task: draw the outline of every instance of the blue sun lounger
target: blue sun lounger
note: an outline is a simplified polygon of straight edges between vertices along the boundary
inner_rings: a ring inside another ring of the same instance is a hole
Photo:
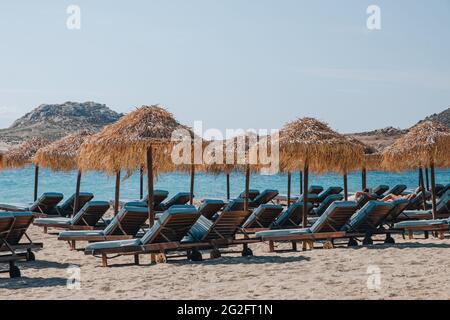
[[[55,208],[55,212],[51,214],[55,214],[62,217],[64,217],[71,216],[73,213],[75,197],[75,194],[72,194],[71,196],[64,201],[61,205],[57,205]],[[78,208],[82,208],[87,202],[91,201],[94,197],[93,193],[81,192],[79,193]]]
[[[184,205],[189,202],[190,198],[190,193],[186,192],[182,192],[178,193],[170,199],[166,201],[161,203],[155,207],[157,211],[164,211],[175,205]]]
[[[35,214],[50,215],[54,212],[57,205],[63,198],[63,194],[61,193],[48,192],[42,194],[35,202],[28,206],[24,205],[20,205],[0,204],[0,210],[6,211],[23,212],[32,212]]]

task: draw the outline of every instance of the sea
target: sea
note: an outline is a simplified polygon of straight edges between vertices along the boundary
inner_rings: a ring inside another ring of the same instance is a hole
[[[33,198],[34,178],[34,166],[30,165],[22,169],[0,170],[0,203],[24,204],[32,202]],[[65,198],[71,196],[75,190],[77,172],[55,172],[41,168],[39,174],[39,181],[38,194],[45,192],[60,192],[64,194]],[[226,177],[223,173],[217,176],[198,172],[195,176],[194,194],[197,199],[226,199]],[[115,176],[111,177],[99,172],[86,172],[81,178],[81,191],[94,193],[96,200],[104,200],[109,201],[114,198],[115,182]],[[367,176],[367,187],[374,187],[380,184],[384,184],[391,187],[397,184],[405,184],[411,190],[418,186],[418,171],[410,171],[399,173],[394,173],[378,171],[368,171]],[[174,172],[160,175],[156,178],[155,189],[168,190],[171,196],[179,192],[188,192],[190,185],[190,175],[185,173]],[[250,188],[262,190],[270,188],[279,190],[280,194],[287,194],[287,174],[268,175],[252,174],[250,178]],[[120,201],[129,201],[139,199],[140,187],[139,171],[131,176],[121,181],[120,196]],[[331,173],[319,175],[310,175],[308,184],[321,185],[325,188],[331,186],[343,186],[343,179],[342,175]],[[231,173],[230,181],[231,198],[235,198],[245,189],[245,176],[240,173]],[[350,192],[361,190],[361,172],[353,172],[348,174],[348,187]],[[436,183],[446,184],[450,182],[450,169],[436,170]],[[300,191],[299,173],[292,173],[292,181],[291,186],[293,195],[298,195]]]

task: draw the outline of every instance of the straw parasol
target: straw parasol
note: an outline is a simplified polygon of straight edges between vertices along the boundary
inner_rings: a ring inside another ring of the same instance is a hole
[[[310,171],[317,173],[323,173],[327,171],[332,171],[341,172],[347,168],[355,167],[361,163],[363,151],[361,147],[350,143],[346,137],[330,129],[328,125],[313,118],[300,118],[285,125],[279,132],[280,158],[280,167],[290,171],[302,169],[304,177],[303,198],[304,203],[308,203],[308,176]],[[303,226],[306,227],[307,217],[307,207],[305,204],[303,212]]]
[[[434,219],[436,215],[435,171],[435,167],[441,167],[446,168],[450,166],[450,129],[440,123],[433,121],[424,121],[411,128],[407,134],[397,140],[390,146],[383,151],[383,162],[387,169],[399,171],[425,166],[430,168],[432,197],[433,215]],[[422,181],[422,191],[425,195],[424,185]]]
[[[87,130],[81,130],[54,142],[38,150],[32,159],[33,162],[37,165],[48,168],[55,171],[70,171],[76,169],[78,169],[77,175],[76,188],[73,210],[74,215],[78,210],[81,176],[82,173],[78,166],[79,153],[81,145],[93,134]]]
[[[10,149],[4,154],[3,159],[3,166],[6,168],[21,168],[26,165],[31,163],[32,158],[39,149],[49,144],[49,141],[46,139],[38,137],[34,137]],[[38,200],[37,199],[38,187],[39,165],[35,165],[35,171],[34,194],[34,201]]]
[[[144,164],[148,174],[147,180],[149,196],[148,208],[150,225],[154,224],[154,203],[153,180],[154,174],[174,170],[175,166],[171,157],[172,147],[188,138],[192,138],[190,129],[178,123],[169,112],[157,105],[139,107],[121,118],[116,122],[106,126],[100,131],[82,144],[80,152],[80,169],[85,170],[101,170],[111,175],[116,174],[115,210],[117,214],[118,208],[120,181],[120,171],[124,170],[129,173],[141,168]],[[176,137],[173,133],[179,133]]]

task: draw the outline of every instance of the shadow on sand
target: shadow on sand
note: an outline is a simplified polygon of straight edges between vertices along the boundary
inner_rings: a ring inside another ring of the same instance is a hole
[[[15,279],[7,278],[0,278],[0,289],[6,289],[13,290],[18,289],[35,288],[51,287],[60,286],[67,286],[67,279],[58,277],[44,278],[31,278],[23,276],[20,278],[13,278]]]

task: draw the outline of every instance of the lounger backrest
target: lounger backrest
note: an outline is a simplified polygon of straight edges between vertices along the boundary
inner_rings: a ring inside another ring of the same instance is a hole
[[[423,199],[424,199],[422,191],[420,191],[412,200],[411,198],[410,204],[407,209],[414,210],[420,208],[422,208],[423,203]],[[431,193],[427,191],[425,191],[426,197],[427,199],[431,194]]]
[[[229,202],[223,210],[223,212],[234,211],[242,211],[244,208],[244,199],[234,199]]]
[[[382,196],[389,188],[389,186],[387,185],[379,185],[373,189],[372,192],[373,193],[377,195],[378,196]]]
[[[395,221],[398,217],[399,215],[403,213],[403,212],[409,205],[410,201],[406,199],[399,199],[401,200],[396,200],[392,202],[394,206],[389,213],[386,218],[386,220],[391,221]]]
[[[324,190],[322,186],[316,185],[311,185],[308,189],[308,194],[318,194],[322,192]]]
[[[283,210],[283,207],[281,205],[269,204],[264,204],[255,209],[251,215],[247,219],[242,226],[244,228],[268,228],[280,214]]]
[[[56,206],[63,198],[63,194],[61,193],[43,193],[29,208],[31,212],[44,213],[50,213],[54,211]]]
[[[148,218],[148,207],[136,207],[129,203],[127,203],[105,228],[103,233],[106,235],[129,235],[134,236],[137,234]]]
[[[407,189],[407,186],[403,184],[397,184],[387,192],[385,193],[387,194],[391,194],[398,195],[403,194],[401,193]]]
[[[367,232],[374,231],[386,218],[395,205],[391,202],[383,202],[375,200],[371,200],[352,217],[349,222],[344,231],[361,232]]]
[[[221,200],[211,199],[205,199],[200,206],[199,205],[198,211],[201,215],[211,220],[213,216],[224,207],[225,203]]]
[[[10,212],[14,219],[12,227],[6,238],[6,240],[9,244],[14,245],[18,244],[22,238],[28,228],[32,222],[34,218],[32,212]]]
[[[254,199],[251,203],[252,206],[256,207],[262,204],[266,204],[267,203],[273,199],[279,194],[278,190],[270,189],[266,189]]]
[[[436,207],[436,210],[438,214],[443,214],[450,213],[450,190],[448,190],[441,198],[438,203]]]
[[[255,189],[250,189],[249,192],[249,200],[254,200],[260,193],[260,191]],[[239,196],[239,198],[244,199],[245,197],[245,191],[243,191]]]
[[[0,246],[3,245],[3,240],[6,240],[6,238],[12,226],[14,219],[13,215],[11,213],[1,212],[0,215]]]
[[[109,208],[110,206],[109,202],[105,201],[90,201],[84,205],[79,211],[71,220],[71,225],[80,225],[95,226]]]
[[[330,187],[319,194],[317,200],[319,201],[317,202],[322,202],[330,195],[334,194],[338,194],[342,192],[343,190],[343,188],[342,187],[334,186],[335,187]]]
[[[335,201],[340,201],[343,199],[343,195],[339,194],[335,194],[328,196],[317,208],[317,209],[315,213],[319,216],[321,216],[331,204]]]
[[[311,227],[310,230],[312,233],[327,232],[336,232],[341,230],[346,224],[358,208],[356,201],[334,201],[328,208]]]
[[[61,205],[57,206],[56,214],[57,213],[63,216],[67,216],[72,214],[73,213],[73,209],[75,197],[75,193],[68,198],[68,199],[64,201]],[[93,193],[80,192],[79,196],[78,207],[78,208],[82,208],[87,202],[91,201],[94,197]]]
[[[450,183],[449,183],[443,187],[440,191],[437,191],[437,196],[440,197],[444,194],[449,190],[450,190]]]
[[[160,204],[168,197],[169,193],[169,192],[165,190],[161,190],[157,189],[158,190],[154,190],[154,206],[158,206]],[[148,206],[148,193],[142,200],[142,202],[145,202]]]
[[[183,192],[179,192],[181,193],[178,193],[170,199],[164,203],[162,203],[162,205],[164,208],[165,209],[169,209],[171,206],[176,205],[183,205],[190,201],[190,193]]]
[[[163,242],[180,242],[200,216],[197,210],[194,206],[186,205],[184,206],[178,206],[170,208],[163,213],[161,217],[145,234],[141,239],[142,244],[158,243]]]
[[[229,211],[220,213],[217,219],[213,222],[211,226],[201,239],[201,241],[209,241],[221,239],[233,239],[236,233],[240,227],[248,217],[248,212],[244,211]]]
[[[302,221],[303,211],[303,202],[299,202],[297,201],[291,205],[291,206],[278,216],[278,218],[272,223],[270,227],[277,228],[288,226],[299,226]],[[312,210],[313,206],[311,203],[308,203],[308,214]]]

